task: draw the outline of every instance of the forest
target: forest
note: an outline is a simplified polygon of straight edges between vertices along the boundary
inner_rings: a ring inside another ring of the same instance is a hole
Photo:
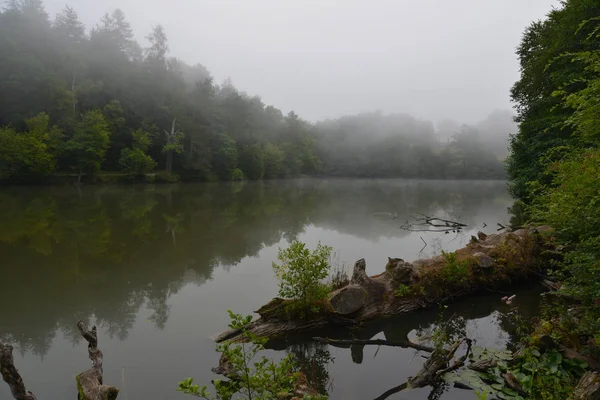
[[[508,135],[515,132],[511,112],[496,111],[478,125],[464,125],[446,120],[439,124],[402,114],[368,113],[313,123],[305,120],[292,111],[287,114],[255,97],[237,89],[229,78],[218,85],[203,64],[190,65],[170,55],[167,33],[160,24],[147,34],[145,43],[139,43],[123,12],[117,9],[104,14],[90,30],[79,20],[76,10],[67,6],[53,18],[47,13],[41,0],[12,0],[7,3],[0,16],[0,181],[7,183],[40,183],[60,176],[93,181],[112,174],[130,180],[145,181],[270,179],[304,176],[443,178],[505,178],[503,159],[506,155]]]

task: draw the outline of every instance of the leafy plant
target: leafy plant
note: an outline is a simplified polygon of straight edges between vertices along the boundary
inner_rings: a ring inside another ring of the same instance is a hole
[[[403,284],[400,284],[396,290],[395,289],[394,295],[397,297],[402,297],[410,295],[412,292],[411,286]]]
[[[450,287],[457,289],[463,289],[469,285],[469,277],[471,272],[468,261],[465,260],[459,261],[455,252],[441,252],[445,260],[445,263],[440,272],[442,278]]]
[[[273,263],[272,265],[279,282],[279,296],[283,298],[297,300],[291,305],[305,316],[310,312],[317,312],[319,308],[318,303],[325,298],[331,289],[321,281],[328,276],[330,268],[329,260],[332,251],[331,247],[318,244],[315,250],[311,252],[303,242],[295,241],[286,249],[278,249],[278,259],[282,264]]]
[[[266,339],[258,337],[247,329],[248,325],[252,320],[251,316],[244,316],[228,311],[231,321],[228,328],[240,330],[245,340],[249,342],[240,344],[226,343],[217,346],[217,351],[221,353],[221,361],[226,360],[228,373],[228,380],[213,380],[215,394],[209,393],[208,387],[195,384],[193,378],[188,378],[180,382],[177,390],[186,394],[205,399],[225,400],[231,399],[235,396],[242,399],[255,400],[285,399],[291,396],[300,376],[296,369],[293,355],[286,356],[278,363],[269,360],[264,356],[257,358],[258,354],[263,350]],[[305,396],[305,399],[323,399],[319,396]]]

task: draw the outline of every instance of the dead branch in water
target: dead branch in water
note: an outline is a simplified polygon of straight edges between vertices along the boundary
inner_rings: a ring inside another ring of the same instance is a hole
[[[88,343],[88,349],[89,357],[92,361],[92,367],[78,375],[76,379],[78,391],[78,400],[115,400],[120,390],[115,387],[102,384],[103,376],[102,363],[103,365],[103,355],[98,346],[97,330],[94,325],[90,331],[84,322],[80,320],[77,324],[79,331]],[[19,400],[37,400],[33,392],[27,391],[22,378],[14,365],[14,359],[12,353],[13,347],[0,342],[0,371],[4,380],[9,386],[14,399]]]
[[[419,388],[427,386],[431,386],[435,387],[440,381],[441,375],[459,368],[463,366],[470,352],[472,342],[468,337],[453,344],[448,350],[436,347],[421,369],[414,377],[410,377],[408,381],[385,392],[374,400],[383,400],[394,394],[406,389]],[[467,349],[465,354],[454,362],[451,366],[446,367],[454,357],[456,352],[463,343],[467,343]]]
[[[418,213],[419,217],[413,216],[414,221],[410,223],[407,219],[400,227],[401,229],[416,232],[458,232],[468,225],[459,222],[435,217],[431,217],[421,213]]]
[[[0,343],[0,371],[4,380],[10,388],[13,397],[17,400],[36,400],[35,395],[31,392],[26,390],[26,388],[22,378],[18,372],[14,364],[14,360],[12,352],[14,347]]]
[[[92,360],[92,367],[78,375],[76,378],[79,395],[79,400],[113,400],[117,398],[119,390],[115,387],[102,384],[103,378],[103,356],[102,352],[98,347],[97,329],[94,325],[90,331],[86,324],[80,320],[77,324],[78,329],[88,343],[88,351],[90,360]]]
[[[362,340],[357,339],[343,340],[334,339],[319,337],[313,337],[313,340],[319,343],[325,344],[346,346],[349,345],[370,345],[387,346],[407,348],[412,348],[416,350],[428,352],[430,353],[434,351],[434,348],[418,344],[407,340],[405,341],[392,341],[380,339]]]

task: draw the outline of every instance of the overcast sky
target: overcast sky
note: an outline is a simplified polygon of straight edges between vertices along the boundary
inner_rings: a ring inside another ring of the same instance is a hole
[[[153,25],[162,24],[167,31],[172,55],[192,64],[201,63],[211,71],[218,83],[229,76],[238,88],[252,94],[259,94],[265,103],[274,105],[286,112],[293,109],[302,117],[313,120],[366,111],[403,112],[434,120],[453,118],[461,122],[474,122],[485,117],[491,110],[510,107],[509,89],[518,76],[518,64],[514,53],[524,28],[532,21],[541,18],[554,6],[559,6],[557,0],[170,0],[45,0],[46,8],[52,15],[67,4],[74,7],[86,25],[93,26],[103,13],[119,7],[123,10],[141,42]]]

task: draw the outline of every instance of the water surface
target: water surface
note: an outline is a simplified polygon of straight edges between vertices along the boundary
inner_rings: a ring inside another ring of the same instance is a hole
[[[353,180],[308,179],[293,181],[142,186],[52,187],[0,188],[0,339],[15,345],[15,361],[29,389],[43,398],[60,399],[75,397],[74,375],[89,367],[85,342],[80,337],[75,325],[78,318],[98,325],[101,348],[105,356],[105,382],[120,386],[122,399],[167,399],[186,398],[175,391],[178,380],[190,376],[207,383],[214,378],[210,370],[219,360],[210,336],[227,327],[226,309],[248,314],[278,293],[271,267],[279,248],[298,238],[313,247],[319,241],[336,249],[336,262],[350,265],[364,256],[369,274],[382,272],[388,256],[410,260],[462,247],[476,231],[495,232],[496,222],[508,222],[507,208],[511,203],[503,182],[469,181]],[[424,360],[412,350],[397,349],[317,347],[291,339],[275,347],[299,354],[332,399],[370,399],[405,380],[417,371]],[[448,310],[464,317],[467,331],[483,345],[505,346],[512,338],[496,293],[459,301]],[[362,328],[357,337],[414,337],[418,328],[431,328],[437,317],[436,309],[381,321]],[[469,225],[462,233],[407,232],[399,226],[417,212],[464,222]],[[528,291],[522,294],[520,307],[529,312],[535,309],[536,295]],[[426,399],[431,388],[397,394],[397,399]],[[461,391],[449,391],[442,398],[473,398],[472,394]],[[6,384],[0,384],[0,399],[11,398]],[[383,213],[396,216],[382,219]]]

